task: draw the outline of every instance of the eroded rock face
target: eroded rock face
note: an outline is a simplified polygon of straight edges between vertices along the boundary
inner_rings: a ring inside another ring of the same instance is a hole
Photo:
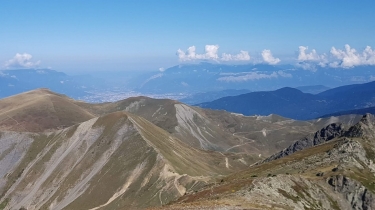
[[[349,128],[348,131],[346,131],[344,135],[348,137],[356,137],[371,138],[375,138],[375,116],[371,114],[367,114],[363,116],[359,123]]]
[[[342,124],[338,123],[333,123],[312,134],[305,137],[295,142],[291,145],[285,149],[271,156],[262,162],[267,162],[278,159],[282,157],[290,155],[298,151],[324,143],[338,137],[358,138],[358,137],[370,139],[375,137],[375,116],[371,114],[365,114],[362,118],[358,123],[346,130]]]
[[[372,193],[367,189],[360,183],[356,181],[342,175],[337,175],[331,177],[327,179],[327,183],[332,186],[333,190],[337,192],[341,193],[348,202],[350,202],[352,209],[361,210],[370,210],[375,209],[375,195]]]
[[[271,156],[263,162],[267,162],[278,159],[282,157],[287,156],[301,150],[321,144],[331,140],[342,135],[344,132],[344,128],[342,124],[333,123],[318,131],[313,134],[307,136],[302,139],[297,141],[285,149]]]

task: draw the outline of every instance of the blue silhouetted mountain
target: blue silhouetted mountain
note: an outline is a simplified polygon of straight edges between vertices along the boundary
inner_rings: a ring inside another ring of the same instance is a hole
[[[31,90],[39,88],[48,88],[54,91],[64,94],[68,95],[75,98],[85,95],[86,86],[85,88],[75,77],[64,74],[66,73],[58,72],[53,70],[45,69],[22,69],[20,70],[4,70],[0,71],[0,97],[5,97]]]
[[[242,89],[241,90],[227,89],[228,90],[216,91],[211,91],[207,92],[199,93],[194,94],[187,97],[179,100],[180,101],[184,103],[190,104],[194,104],[212,101],[223,97],[230,96],[234,96],[243,94],[251,92],[250,90]]]
[[[375,105],[374,107],[370,107],[361,109],[356,109],[343,111],[327,114],[320,117],[320,118],[324,118],[334,116],[338,116],[354,114],[357,115],[364,115],[368,113],[375,115]]]
[[[205,108],[217,109],[221,109],[232,112],[241,113],[245,115],[262,115],[277,114],[285,117],[302,120],[313,119],[327,114],[349,110],[360,109],[375,105],[375,82],[371,82],[369,83],[344,86],[328,90],[316,95],[305,93],[293,88],[283,88],[273,91],[268,91],[254,92],[237,96],[230,97],[226,97],[210,102],[198,104],[198,106]]]
[[[305,93],[317,94],[328,90],[332,88],[329,88],[329,87],[322,85],[313,85],[309,86],[299,86],[295,88]]]

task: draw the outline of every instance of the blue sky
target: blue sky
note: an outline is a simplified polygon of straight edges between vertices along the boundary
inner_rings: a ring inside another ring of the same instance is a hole
[[[264,58],[261,53],[272,54],[274,63],[295,62],[298,56],[299,46],[308,46],[308,50],[315,49],[318,54],[329,53],[333,47],[338,50],[345,50],[344,45],[349,45],[360,53],[368,46],[375,47],[375,2],[370,0],[356,1],[269,1],[252,1],[248,0],[238,1],[204,1],[200,0],[156,1],[76,1],[0,1],[0,68],[33,67],[45,68],[49,67],[56,70],[73,73],[106,70],[155,70],[190,61],[191,55],[187,51],[189,47],[195,46],[194,59],[207,59],[206,45],[214,47],[221,63],[225,52],[227,60],[242,62],[261,62]],[[184,54],[179,57],[176,53],[179,48]],[[246,53],[251,58],[246,60]]]

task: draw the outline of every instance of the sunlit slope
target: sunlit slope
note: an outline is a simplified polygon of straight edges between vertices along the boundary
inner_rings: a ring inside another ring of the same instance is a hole
[[[8,97],[0,100],[0,130],[26,131],[35,132],[67,127],[88,120],[94,117],[94,116],[84,109],[76,105],[74,100],[62,95],[54,93],[46,89],[39,89]]]
[[[190,147],[165,131],[142,118],[125,112],[115,112],[59,131],[43,134],[36,134],[8,132],[2,132],[0,139],[1,148],[0,165],[1,170],[0,189],[1,196],[0,205],[6,209],[19,209],[23,207],[30,209],[134,209],[165,204],[180,197],[188,190],[198,189],[215,177],[233,172],[248,167],[249,163],[257,160],[245,155],[238,155],[205,151]]]
[[[144,97],[135,97],[111,103],[93,104],[77,101],[45,89],[39,89],[0,100],[0,129],[7,130],[37,132],[55,130],[83,122],[89,119],[119,111],[126,111],[142,117],[193,147],[205,150],[210,150],[223,152],[248,153],[263,157],[270,155],[285,148],[295,141],[333,122],[340,122],[351,126],[359,120],[359,115],[352,115],[337,117],[333,117],[309,121],[297,121],[276,115],[262,116],[243,116],[238,114],[221,111],[210,110],[186,105],[177,101],[165,99],[155,99]]]
[[[124,110],[143,117],[159,127],[167,131],[193,147],[208,150],[251,153],[262,157],[270,155],[286,147],[296,140],[329,124],[333,121],[342,121],[347,124],[352,125],[360,119],[355,115],[346,117],[330,118],[311,121],[298,121],[282,117],[277,115],[263,116],[244,116],[223,111],[208,110],[186,105],[177,101],[165,99],[155,99],[144,97],[135,97],[112,103],[94,104],[87,104],[81,103],[80,105],[94,115],[101,115],[115,111]]]
[[[316,145],[287,155],[281,158],[253,166],[243,171],[235,173],[197,192],[190,191],[177,202],[161,209],[210,209],[214,208],[241,209],[375,209],[375,117],[371,115],[365,115],[357,124],[345,130],[339,135],[332,133],[334,138]]]

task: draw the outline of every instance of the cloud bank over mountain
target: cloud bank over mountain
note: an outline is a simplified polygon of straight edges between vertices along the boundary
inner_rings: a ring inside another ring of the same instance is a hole
[[[333,46],[328,53],[324,53],[320,54],[314,49],[309,50],[309,47],[301,45],[298,50],[298,54],[294,64],[306,70],[310,70],[315,71],[317,66],[322,67],[342,68],[346,69],[363,65],[375,65],[375,51],[370,46],[366,46],[364,50],[360,52],[346,44],[343,50]],[[253,59],[249,52],[250,51],[240,50],[240,53],[236,54],[222,53],[220,57],[218,53],[219,49],[219,45],[206,45],[204,53],[200,54],[196,52],[196,46],[191,46],[185,51],[178,49],[177,53],[180,62],[211,60],[218,62],[232,62],[239,61],[244,62],[244,61],[256,63],[260,62],[272,65],[277,65],[283,60],[273,55],[270,49],[265,49],[259,54],[254,56],[260,56],[262,59]]]
[[[281,60],[278,58],[273,57],[273,56],[270,50],[266,49],[262,51],[262,57],[264,61],[265,62],[269,64],[274,65],[280,62]]]
[[[345,50],[336,49],[335,47],[332,47],[330,52],[338,61],[331,63],[330,64],[331,67],[335,67],[350,68],[355,66],[366,65],[375,65],[375,53],[370,46],[368,46],[364,49],[362,53],[358,53],[356,49],[350,47],[350,45],[346,44],[345,46]]]
[[[218,53],[219,45],[206,45],[205,48],[205,53],[201,54],[196,53],[196,47],[194,46],[189,47],[186,52],[180,49],[177,50],[177,54],[179,58],[179,60],[183,62],[184,61],[204,60],[227,61],[248,61],[250,60],[250,56],[248,52],[246,51],[241,50],[240,53],[234,55],[226,53],[223,53],[221,57],[218,56]]]
[[[299,52],[297,60],[299,65],[305,69],[311,70],[315,70],[315,66],[318,65],[322,67],[328,66],[334,68],[341,68],[348,69],[357,66],[371,65],[375,65],[375,53],[370,46],[366,46],[366,48],[360,53],[355,49],[350,47],[350,45],[346,44],[343,50],[332,47],[328,55],[324,53],[325,54],[318,54],[314,48],[309,52],[307,52],[308,48],[307,46],[299,46]]]
[[[275,71],[269,74],[265,73],[257,72],[258,71],[252,72],[232,73],[220,73],[221,78],[220,76],[217,80],[219,81],[226,82],[242,82],[258,80],[263,79],[271,79],[280,77],[291,78],[293,77],[292,74],[279,70],[280,71]]]

